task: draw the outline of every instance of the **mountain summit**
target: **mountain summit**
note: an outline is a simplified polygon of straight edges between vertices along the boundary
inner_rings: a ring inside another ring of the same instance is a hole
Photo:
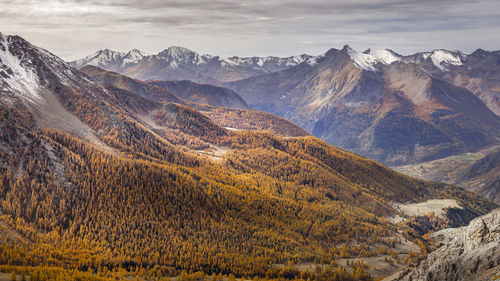
[[[371,280],[367,266],[357,262],[349,267],[341,265],[362,258],[390,259],[392,253],[402,253],[393,260],[414,259],[429,248],[423,235],[432,230],[455,225],[462,225],[492,210],[496,205],[474,194],[450,185],[416,180],[395,172],[373,161],[337,148],[310,135],[291,122],[268,113],[246,109],[246,102],[235,92],[224,88],[187,81],[143,81],[92,66],[77,70],[49,52],[33,45],[19,37],[2,35],[0,46],[0,264],[9,270],[35,271],[46,280],[80,280],[155,279],[171,276],[199,278],[205,274],[232,274],[239,277],[284,279],[339,280]],[[321,79],[333,79],[326,73],[341,73],[335,83],[359,89],[352,91],[337,89],[298,102],[327,110],[337,105],[352,106],[384,100],[376,90],[367,98],[364,89],[384,87],[378,72],[362,70],[355,66],[347,51],[332,50],[314,62],[305,61],[287,70],[298,78],[305,73],[320,86]],[[418,216],[407,213],[399,223],[400,209],[415,204],[426,204],[430,198],[443,204],[438,216]],[[431,91],[422,96],[450,106],[468,96],[467,91],[450,97],[447,86],[436,82],[441,91]],[[315,262],[325,265],[325,270],[313,273],[296,265]],[[185,50],[172,49],[164,55],[184,57]],[[101,54],[114,60],[116,53],[106,51]],[[271,103],[276,96],[270,95],[261,101]],[[410,69],[426,80],[425,72]],[[398,86],[397,74],[392,74],[393,84]],[[140,52],[131,52],[130,58],[138,58]],[[294,103],[292,99],[283,98],[287,106]],[[392,93],[388,101],[399,98]],[[415,100],[425,100],[417,93]],[[274,75],[288,76],[281,71]],[[197,272],[186,277],[188,271]],[[325,100],[314,104],[315,99]]]
[[[453,73],[453,66],[460,66],[467,57],[458,53],[446,52],[441,50],[405,57],[388,50],[361,52],[354,50],[347,45],[341,50],[331,49],[314,64],[301,64],[282,71],[223,84],[237,92],[254,108],[270,112],[295,122],[314,134],[330,143],[358,153],[389,165],[393,165],[418,162],[466,152],[497,143],[500,139],[500,117],[496,115],[472,92],[437,78],[432,72]]]
[[[283,58],[270,56],[268,57],[253,57],[243,58],[234,56],[227,58],[209,55],[201,55],[184,47],[172,46],[154,55],[146,55],[136,49],[126,53],[111,51],[107,49],[99,51],[82,59],[70,62],[71,65],[78,68],[88,65],[96,66],[108,70],[113,71],[142,80],[189,80],[200,83],[205,83],[219,85],[223,82],[241,79],[257,75],[278,71],[300,64],[314,57],[305,54],[303,55]],[[138,54],[133,56],[133,60],[131,54]]]

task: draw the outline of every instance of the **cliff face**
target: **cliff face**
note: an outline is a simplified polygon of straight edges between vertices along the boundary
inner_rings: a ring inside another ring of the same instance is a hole
[[[439,248],[430,254],[426,259],[421,261],[414,269],[402,276],[399,280],[410,281],[415,281],[424,280],[428,281],[437,280],[448,280],[452,281],[465,280],[494,280],[495,274],[500,276],[500,209],[496,209],[489,214],[476,218],[467,226],[459,228],[441,230],[432,235],[436,242]]]

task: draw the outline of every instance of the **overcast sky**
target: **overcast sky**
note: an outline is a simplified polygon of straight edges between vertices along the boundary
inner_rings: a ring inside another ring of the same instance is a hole
[[[500,49],[500,0],[347,0],[306,0],[302,1],[266,0],[239,1],[235,0],[82,0],[0,0],[0,32],[7,34],[18,34],[30,41],[49,50],[67,60],[83,57],[102,48],[124,51],[135,48],[151,53],[155,53],[172,45],[183,46],[199,52],[226,56],[230,55],[249,56],[275,55],[284,56],[306,53],[315,55],[323,53],[330,48],[340,48],[346,43],[359,50],[389,48],[403,54],[438,48],[445,48],[470,52],[478,48],[489,50]]]

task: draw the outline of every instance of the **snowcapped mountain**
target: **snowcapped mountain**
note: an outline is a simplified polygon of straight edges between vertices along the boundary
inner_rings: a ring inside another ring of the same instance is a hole
[[[431,52],[422,52],[411,55],[406,57],[406,60],[414,63],[421,64],[430,63],[440,70],[443,71],[449,71],[450,66],[457,66],[462,65],[468,56],[464,54],[459,51],[451,51],[443,49],[438,49]]]
[[[157,57],[169,62],[173,68],[178,68],[182,64],[201,65],[205,64],[210,60],[210,56],[201,56],[197,53],[193,51],[183,47],[176,46],[172,46],[162,51],[157,54]]]
[[[495,115],[500,115],[500,68],[498,64],[500,52],[489,52],[480,50],[468,55],[460,52],[441,49],[409,55],[401,55],[389,49],[359,51],[347,45],[340,49],[332,49],[319,56],[300,55],[285,58],[273,57],[252,57],[248,58],[201,55],[183,47],[171,47],[155,55],[145,55],[133,63],[125,64],[113,54],[102,51],[93,56],[89,56],[87,64],[99,64],[102,68],[142,80],[190,80],[198,83],[229,87],[243,97],[252,108],[269,112],[292,120],[313,134],[331,143],[391,165],[418,162],[481,148],[497,142],[500,138],[500,119]],[[77,61],[73,65],[81,65],[83,61]]]
[[[0,33],[0,76],[1,86],[0,90],[3,92],[8,92],[6,91],[14,92],[22,98],[35,102],[41,102],[42,99],[38,93],[40,86],[40,81],[33,68],[25,66],[30,62],[17,57],[13,54],[11,45],[12,39]]]
[[[403,57],[389,49],[379,50],[373,50],[369,49],[363,52],[360,52],[353,49],[347,45],[345,47],[348,51],[349,55],[354,62],[355,65],[361,69],[373,71],[377,71],[377,66],[382,65],[389,65],[394,62],[400,61]]]
[[[134,50],[131,50],[123,57],[122,62],[122,66],[128,65],[129,64],[133,64],[137,63],[144,58],[144,57],[148,55],[146,54],[141,51],[137,49],[132,49]]]
[[[313,64],[316,58],[306,54],[282,58],[273,56],[263,57],[239,57],[235,56],[227,58],[205,54],[201,55],[184,47],[172,46],[156,54],[148,55],[136,49],[132,50],[127,53],[111,51],[107,49],[99,51],[82,59],[70,62],[73,67],[80,68],[86,65],[96,66],[110,71],[114,71],[140,80],[191,80],[195,82],[219,85],[223,82],[232,81],[254,76],[283,70],[305,62]]]
[[[87,64],[142,80],[189,80],[200,83],[211,84],[219,86],[224,83],[285,70],[304,63],[313,66],[325,55],[313,56],[304,54],[296,56],[284,57],[269,56],[265,57],[222,57],[205,54],[201,55],[184,47],[172,46],[156,54],[148,55],[136,49],[132,50],[127,53],[111,51],[107,49],[101,50],[82,59],[69,63],[79,69]],[[347,51],[355,66],[361,69],[376,72],[385,66],[401,62],[416,63],[431,71],[447,72],[453,66],[460,66],[467,59],[467,55],[460,52],[441,49],[404,56],[389,49],[358,51],[347,45],[343,48]]]
[[[442,68],[439,69],[429,62],[425,63],[419,63],[420,66],[437,78],[457,86],[463,87],[474,93],[478,97],[488,106],[488,108],[500,116],[500,51],[492,51],[490,52],[479,49],[469,55],[464,55],[458,52],[452,53],[441,52],[430,56],[427,60],[438,61]],[[443,67],[447,71],[441,71]]]
[[[239,66],[244,66],[253,67],[257,69],[260,69],[264,72],[273,72],[281,70],[300,64],[304,62],[308,62],[312,61],[314,57],[306,54],[301,54],[303,55],[282,58],[273,56],[263,57],[256,57],[242,58],[235,56],[224,59],[225,62]]]
[[[346,45],[345,48],[347,48],[350,56],[356,66],[364,70],[377,71],[381,65],[389,65],[396,62],[403,62],[421,64],[429,63],[441,71],[449,71],[449,67],[463,65],[463,62],[467,59],[467,55],[457,51],[450,51],[442,49],[437,49],[430,52],[422,52],[407,56],[401,55],[389,49],[377,50],[373,50],[369,49],[363,52],[357,51]]]
[[[436,78],[434,72],[452,74],[459,63],[469,64],[465,57],[458,54],[459,60],[449,52],[439,51],[429,52],[421,61],[413,62],[411,57],[403,56],[389,50],[359,52],[345,45],[341,50],[331,49],[314,64],[300,64],[286,70],[223,84],[239,93],[254,109],[267,111],[295,122],[316,136],[330,143],[361,154],[386,164],[392,165],[417,162],[465,152],[497,143],[500,139],[500,119],[473,93],[466,89]]]
[[[8,36],[0,33],[0,98],[11,101],[18,99],[33,104],[40,104],[44,103],[44,93],[58,84],[65,86],[71,86],[83,91],[86,88],[99,87],[58,57],[47,51],[31,44],[18,36]]]
[[[313,66],[325,55],[311,56],[306,54],[287,57],[277,57],[273,56],[263,57],[220,57],[206,54],[202,55],[183,47],[172,46],[154,55],[147,55],[135,48],[127,53],[112,51],[108,49],[101,50],[82,59],[70,62],[73,67],[80,68],[86,65],[90,65],[127,75],[134,78],[144,80],[190,80],[202,83],[209,83],[218,85],[225,82],[234,81],[264,74],[280,71],[305,63]],[[363,70],[378,71],[382,67],[401,62],[418,64],[428,71],[448,72],[453,67],[463,65],[468,59],[468,55],[458,51],[451,51],[443,49],[438,49],[427,52],[420,52],[405,56],[388,49],[375,50],[369,49],[363,52],[354,49],[346,44],[343,49],[346,49],[355,66]]]
[[[91,80],[85,75],[48,51],[31,44],[19,36],[7,36],[0,33],[0,110],[5,110],[14,116],[23,116],[24,125],[33,128],[48,128],[60,130],[102,147],[102,143],[98,137],[98,133],[84,121],[82,111],[78,117],[78,108],[88,108],[89,103],[97,104],[103,100],[111,100],[111,94],[105,89]],[[106,105],[102,104],[101,110],[105,110]]]
[[[73,67],[80,68],[86,65],[101,66],[106,66],[120,64],[126,55],[126,53],[113,51],[108,49],[103,49],[105,50],[100,50],[82,59],[77,60],[70,63]]]

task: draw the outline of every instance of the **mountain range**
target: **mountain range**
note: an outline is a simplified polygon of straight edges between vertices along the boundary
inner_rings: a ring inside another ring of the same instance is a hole
[[[90,65],[100,67],[108,70],[117,72],[141,80],[188,80],[199,83],[219,85],[223,82],[231,81],[268,73],[279,71],[304,62],[308,62],[314,60],[313,56],[303,55],[283,58],[270,56],[268,57],[249,57],[245,58],[235,57],[223,58],[218,56],[206,55],[201,55],[184,47],[172,46],[154,55],[148,55],[135,48],[127,53],[114,51],[108,49],[100,50],[84,58],[70,62],[70,65],[80,68],[86,65]]]
[[[406,164],[424,161],[474,150],[497,143],[500,136],[500,118],[495,114],[477,97],[467,89],[450,84],[433,76],[420,65],[432,60],[435,68],[445,69],[455,62],[451,60],[434,59],[431,53],[422,63],[412,57],[398,59],[392,52],[387,51],[376,56],[369,53],[358,53],[346,45],[342,50],[333,49],[329,51],[314,65],[303,64],[283,71],[224,84],[239,93],[254,108],[271,112],[295,122],[316,136],[330,143],[358,153],[388,165]]]
[[[498,115],[498,103],[500,94],[496,91],[499,86],[495,73],[500,69],[498,52],[476,51],[469,55],[460,52],[441,49],[404,56],[388,49],[359,52],[345,45],[341,50],[332,49],[320,56],[303,55],[285,58],[270,57],[258,58],[224,58],[208,55],[201,56],[195,52],[179,47],[171,47],[155,55],[141,55],[133,62],[129,60],[133,53],[143,53],[136,50],[125,53],[103,50],[87,57],[70,63],[76,67],[93,65],[142,80],[188,80],[228,87],[239,94],[251,108],[268,112],[283,117],[296,123],[310,133],[330,143],[388,165],[396,165],[416,163],[477,150],[498,143],[500,139],[500,119]]]
[[[369,274],[388,275],[399,266],[403,267],[431,250],[426,234],[437,229],[464,225],[498,207],[495,203],[462,188],[442,183],[421,181],[398,173],[371,160],[336,147],[308,134],[305,130],[288,120],[269,113],[255,110],[258,98],[250,99],[244,93],[218,86],[189,81],[174,82],[148,78],[144,80],[94,66],[75,68],[53,54],[19,37],[0,34],[0,253],[0,269],[16,272],[28,272],[33,280],[128,280],[132,278],[147,280],[177,277],[181,280],[205,280],[205,274],[213,274],[212,280],[243,278],[334,280],[372,280]],[[395,63],[386,70],[392,85],[399,85],[398,74],[408,72],[431,84],[423,102],[434,102],[460,112],[455,120],[440,121],[470,133],[481,133],[480,137],[456,138],[467,145],[481,146],[495,136],[496,116],[490,110],[474,118],[475,128],[470,128],[469,113],[487,108],[467,90],[430,78],[410,64]],[[418,92],[408,96],[406,103],[380,81],[378,70],[363,70],[350,59],[348,47],[341,50],[332,50],[320,58],[309,57],[299,64],[280,71],[249,78],[296,75],[316,69],[313,80],[328,76],[315,75],[320,70],[340,72],[349,80],[340,79],[335,83],[356,83],[384,91],[383,101],[394,101],[395,107],[422,100]],[[379,92],[373,90],[367,99],[362,91],[337,92],[337,101],[366,104],[380,100]],[[261,96],[262,107],[269,105],[269,111],[291,108],[294,99],[286,98],[286,103],[275,103],[274,96]],[[353,259],[384,258],[389,267],[376,269]],[[422,205],[434,208],[428,215],[408,211]],[[310,121],[321,115],[300,113]],[[227,83],[234,89],[248,80]],[[463,102],[482,108],[463,109]],[[316,270],[308,270],[307,265],[318,264]]]

